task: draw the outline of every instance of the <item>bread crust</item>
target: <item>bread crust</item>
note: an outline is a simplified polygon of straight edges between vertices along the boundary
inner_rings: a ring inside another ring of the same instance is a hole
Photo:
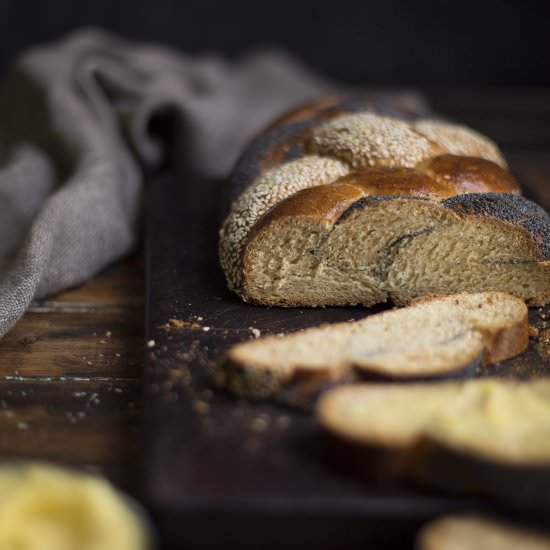
[[[528,311],[526,307],[522,316],[506,326],[491,330],[486,330],[482,327],[476,325],[476,330],[480,331],[483,335],[485,348],[481,364],[486,365],[496,363],[514,357],[527,349],[529,342],[529,328]],[[426,302],[438,297],[433,295],[420,297],[413,300],[410,305]],[[489,297],[487,301],[491,304],[495,298]],[[496,292],[494,296],[499,296]]]
[[[507,327],[503,327],[495,332],[483,331],[484,337],[486,343],[485,352],[483,360],[483,364],[491,364],[502,361],[520,354],[527,348],[529,341],[529,332],[528,315],[526,311],[524,318],[512,324]]]
[[[520,194],[520,189],[517,181],[508,171],[497,164],[482,158],[467,156],[443,154],[431,158],[416,167],[417,170],[431,177],[442,187],[450,187],[449,196],[471,193],[501,193]]]

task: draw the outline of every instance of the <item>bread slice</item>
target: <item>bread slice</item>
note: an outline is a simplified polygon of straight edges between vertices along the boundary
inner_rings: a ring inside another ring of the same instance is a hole
[[[227,387],[235,393],[254,398],[267,398],[286,392],[305,397],[328,385],[362,378],[404,380],[470,375],[480,363],[491,363],[517,355],[526,348],[528,341],[527,308],[522,301],[510,295],[498,293],[479,293],[454,295],[421,299],[408,307],[376,314],[359,321],[320,326],[281,337],[269,336],[235,345],[228,351],[225,369]]]
[[[282,306],[372,305],[390,300],[401,306],[420,296],[464,292],[500,291],[512,294],[532,305],[542,305],[550,300],[550,218],[544,210],[521,196],[501,193],[470,193],[438,201],[422,196],[420,183],[417,197],[401,197],[399,185],[387,186],[394,189],[393,196],[371,195],[343,178],[335,183],[304,190],[279,203],[252,230],[242,255],[243,295],[246,300],[259,304]],[[363,177],[361,185],[374,186],[372,170],[367,181]],[[412,186],[403,173],[396,179]]]
[[[338,441],[342,441],[350,454],[350,466],[372,462],[371,454],[382,453],[391,465],[391,474],[403,475],[436,488],[454,492],[491,496],[513,504],[548,509],[550,505],[550,391],[550,378],[522,383],[497,379],[484,379],[464,382],[427,383],[412,385],[358,385],[334,389],[323,396],[317,406],[317,417],[322,426]]]
[[[478,516],[447,516],[431,522],[421,529],[417,537],[415,545],[416,550],[550,550],[550,535],[535,531],[499,520]]]

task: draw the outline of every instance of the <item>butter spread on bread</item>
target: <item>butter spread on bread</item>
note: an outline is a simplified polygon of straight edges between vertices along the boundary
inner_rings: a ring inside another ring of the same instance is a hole
[[[522,382],[488,378],[458,382],[403,384],[361,384],[333,389],[322,396],[317,405],[317,419],[330,435],[337,449],[341,443],[345,451],[340,453],[343,463],[363,473],[372,474],[367,465],[372,464],[374,456],[387,474],[403,477],[446,492],[480,495],[504,501],[509,505],[526,509],[550,510],[550,378]]]

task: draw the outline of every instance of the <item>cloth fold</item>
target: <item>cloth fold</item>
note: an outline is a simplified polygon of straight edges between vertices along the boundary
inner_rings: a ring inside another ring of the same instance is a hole
[[[0,88],[0,337],[10,330],[34,299],[41,299],[86,280],[108,264],[129,252],[136,242],[141,189],[147,176],[169,161],[172,169],[182,172],[193,171],[209,176],[223,176],[229,171],[246,141],[284,109],[333,89],[332,84],[312,74],[281,52],[259,51],[234,64],[215,56],[188,56],[165,47],[132,43],[94,29],[75,33],[57,44],[33,49],[22,55]]]

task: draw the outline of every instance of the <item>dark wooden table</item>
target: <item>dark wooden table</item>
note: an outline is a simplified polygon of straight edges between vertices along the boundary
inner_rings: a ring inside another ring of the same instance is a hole
[[[113,266],[85,285],[33,305],[12,331],[0,343],[0,458],[42,459],[61,464],[78,466],[104,473],[120,486],[135,494],[139,492],[141,459],[140,420],[140,383],[144,350],[144,307],[145,283],[142,255],[138,255]],[[550,89],[538,90],[500,90],[431,92],[428,96],[434,110],[450,116],[494,138],[504,150],[513,171],[524,184],[527,195],[550,208]]]
[[[5,459],[19,458],[45,460],[104,473],[120,486],[134,493],[139,489],[140,447],[140,378],[143,365],[144,304],[144,270],[141,255],[119,263],[81,287],[33,304],[27,313],[0,343],[0,458]]]

